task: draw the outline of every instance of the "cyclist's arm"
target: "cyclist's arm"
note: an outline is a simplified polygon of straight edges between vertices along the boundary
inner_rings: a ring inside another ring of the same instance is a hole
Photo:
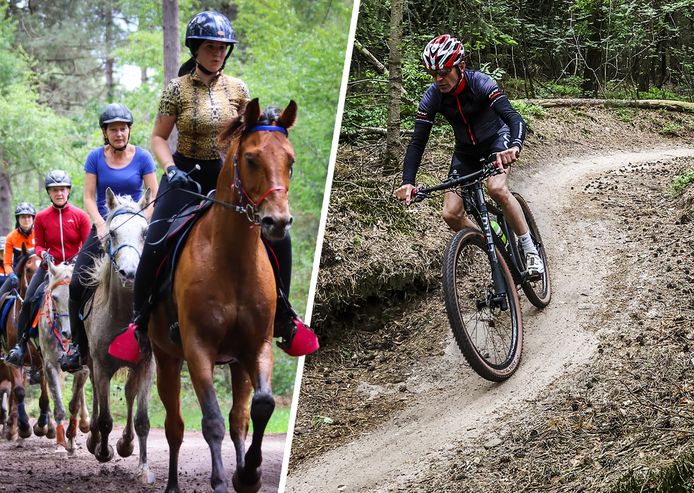
[[[525,122],[521,116],[512,106],[508,98],[498,87],[495,82],[487,92],[490,106],[501,119],[510,129],[510,136],[511,140],[508,147],[518,147],[519,152],[522,149],[526,135],[526,131],[527,127]]]

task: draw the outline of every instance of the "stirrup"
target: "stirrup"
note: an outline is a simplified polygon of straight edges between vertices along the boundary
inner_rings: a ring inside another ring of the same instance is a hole
[[[132,363],[137,363],[140,359],[140,350],[136,334],[138,327],[136,323],[130,323],[127,328],[122,331],[110,344],[108,350],[108,354],[118,359]]]
[[[292,317],[289,322],[294,327],[291,327],[291,333],[288,338],[284,337],[282,341],[276,344],[286,353],[290,356],[297,357],[308,355],[316,351],[320,346],[315,332],[309,327],[298,317]]]
[[[72,373],[81,370],[82,366],[82,361],[81,352],[78,345],[71,345],[67,352],[62,354],[59,360],[60,367],[62,371]]]
[[[20,368],[23,366],[23,361],[27,350],[25,342],[24,345],[20,342],[13,347],[8,354],[5,359],[5,363]]]

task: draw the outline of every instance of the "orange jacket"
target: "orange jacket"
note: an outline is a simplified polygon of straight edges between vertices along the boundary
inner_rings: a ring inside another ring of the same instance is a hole
[[[27,236],[18,228],[9,233],[6,239],[3,262],[3,271],[6,276],[13,272],[13,260],[15,255],[20,255],[22,250],[22,245],[24,244],[28,250],[33,250],[35,245],[34,240],[34,234],[33,227],[30,234]]]

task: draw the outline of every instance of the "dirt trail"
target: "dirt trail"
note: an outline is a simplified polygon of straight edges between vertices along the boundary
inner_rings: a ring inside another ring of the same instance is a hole
[[[134,479],[138,461],[138,448],[136,439],[134,455],[122,459],[116,454],[111,462],[100,464],[87,450],[85,444],[86,435],[78,434],[78,449],[74,457],[69,458],[63,449],[57,450],[55,441],[33,436],[25,440],[0,441],[0,455],[3,465],[0,469],[0,490],[15,493],[51,493],[58,491],[113,493],[125,493],[163,491],[166,484],[168,468],[168,446],[163,429],[151,429],[148,443],[148,458],[151,469],[156,476],[155,484],[148,486],[139,485]],[[200,432],[186,431],[179,458],[179,485],[183,491],[212,491],[209,482],[211,463],[208,445]],[[263,484],[260,493],[275,493],[278,489],[286,434],[268,434],[263,441]],[[229,479],[229,490],[233,491],[231,484],[231,475],[235,466],[235,451],[228,435],[223,442],[222,451],[224,463]],[[114,428],[109,440],[113,447],[121,435],[122,429]]]
[[[492,384],[480,379],[466,365],[451,337],[447,348],[437,367],[427,370],[425,374],[414,372],[407,382],[407,387],[419,389],[407,408],[378,429],[301,466],[287,478],[287,492],[370,491],[404,491],[441,456],[455,449],[456,441],[483,442],[489,439],[491,425],[520,410],[525,400],[530,400],[564,373],[576,368],[591,358],[597,346],[595,336],[583,329],[594,325],[593,316],[600,308],[610,267],[616,260],[611,244],[617,241],[604,220],[589,216],[577,205],[578,191],[574,186],[594,174],[640,163],[694,155],[694,148],[669,148],[596,157],[575,157],[531,171],[517,170],[512,180],[513,188],[523,194],[529,202],[545,239],[552,267],[553,301],[542,313],[523,300],[525,336],[523,360],[517,373],[504,384]]]

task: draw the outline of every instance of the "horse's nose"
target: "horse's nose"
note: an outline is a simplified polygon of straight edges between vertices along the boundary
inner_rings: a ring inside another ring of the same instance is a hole
[[[61,331],[61,336],[62,334],[63,339],[70,339],[71,335],[71,331],[69,330],[70,329],[66,330],[65,329]]]
[[[285,229],[290,227],[293,222],[293,218],[290,214],[285,216],[267,216],[263,217],[261,221],[261,225],[265,228],[272,228],[270,229],[278,228]]]

